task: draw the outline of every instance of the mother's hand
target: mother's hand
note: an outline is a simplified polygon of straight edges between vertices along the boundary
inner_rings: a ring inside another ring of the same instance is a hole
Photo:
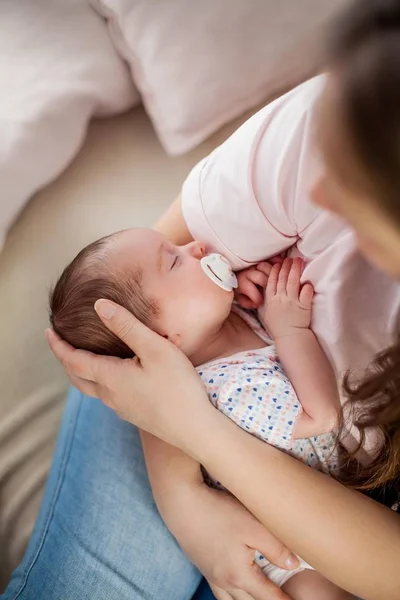
[[[96,355],[86,351],[74,349],[51,330],[47,330],[46,334],[52,351],[62,364],[72,384],[85,394],[99,398],[122,418],[130,422],[175,446],[183,447],[182,438],[188,439],[215,410],[209,402],[203,385],[195,369],[185,355],[174,345],[145,326],[124,308],[108,300],[98,300],[95,306],[96,311],[105,325],[131,348],[136,355],[135,359],[123,359]]]
[[[259,551],[271,562],[284,569],[294,569],[298,567],[298,559],[282,544],[237,500],[228,493],[210,488],[204,483],[194,486],[180,486],[163,507],[161,513],[168,527],[175,537],[186,554],[208,580],[218,600],[290,600],[272,581],[270,581],[255,562],[255,550]]]

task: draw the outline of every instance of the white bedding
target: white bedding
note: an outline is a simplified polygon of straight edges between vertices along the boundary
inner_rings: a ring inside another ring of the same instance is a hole
[[[127,68],[112,46],[105,23],[90,7],[86,0],[1,0],[0,7],[0,251],[7,230],[23,206],[35,192],[62,172],[76,154],[84,139],[88,122],[92,116],[104,116],[119,113],[138,103],[139,99]]]

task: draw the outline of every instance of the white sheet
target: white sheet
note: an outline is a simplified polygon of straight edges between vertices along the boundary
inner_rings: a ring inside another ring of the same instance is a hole
[[[0,9],[0,251],[7,230],[18,213],[34,192],[53,179],[70,163],[83,141],[89,119],[93,116],[111,115],[125,110],[139,102],[139,96],[133,85],[129,72],[111,44],[105,23],[88,5],[86,0],[1,0]]]

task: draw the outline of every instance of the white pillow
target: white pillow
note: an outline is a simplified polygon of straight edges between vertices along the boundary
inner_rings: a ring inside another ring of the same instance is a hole
[[[0,0],[0,251],[7,230],[20,210],[34,192],[54,178],[69,164],[82,143],[90,117],[111,115],[125,110],[139,102],[139,95],[133,85],[129,71],[113,47],[103,20],[92,10],[85,0]]]
[[[198,144],[225,123],[284,88],[287,89],[315,71],[321,57],[317,55],[307,62],[305,49],[321,23],[346,0],[211,0],[88,0],[109,22],[110,32],[117,48],[130,65],[134,79],[164,147],[171,154],[183,153]]]

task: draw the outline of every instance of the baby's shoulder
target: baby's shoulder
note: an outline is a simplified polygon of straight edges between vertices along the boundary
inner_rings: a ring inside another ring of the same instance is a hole
[[[294,389],[286,375],[273,349],[269,346],[268,351],[259,350],[243,353],[239,356],[222,359],[201,367],[199,373],[204,383],[210,402],[219,410],[243,429],[263,440],[280,448],[288,450],[292,443],[294,423],[302,410]]]
[[[211,371],[228,370],[233,371],[242,369],[246,367],[248,368],[257,367],[259,368],[263,365],[268,366],[274,363],[279,363],[274,346],[266,346],[268,347],[240,352],[229,356],[213,359],[201,365],[196,368],[200,375],[204,372]]]
[[[278,357],[274,345],[255,350],[242,352],[229,357],[220,358],[209,362],[197,368],[197,370],[206,387],[211,386],[220,388],[223,385],[242,384],[242,389],[256,383],[264,386],[271,385],[274,380],[280,380],[286,385],[290,384],[283,369]]]

